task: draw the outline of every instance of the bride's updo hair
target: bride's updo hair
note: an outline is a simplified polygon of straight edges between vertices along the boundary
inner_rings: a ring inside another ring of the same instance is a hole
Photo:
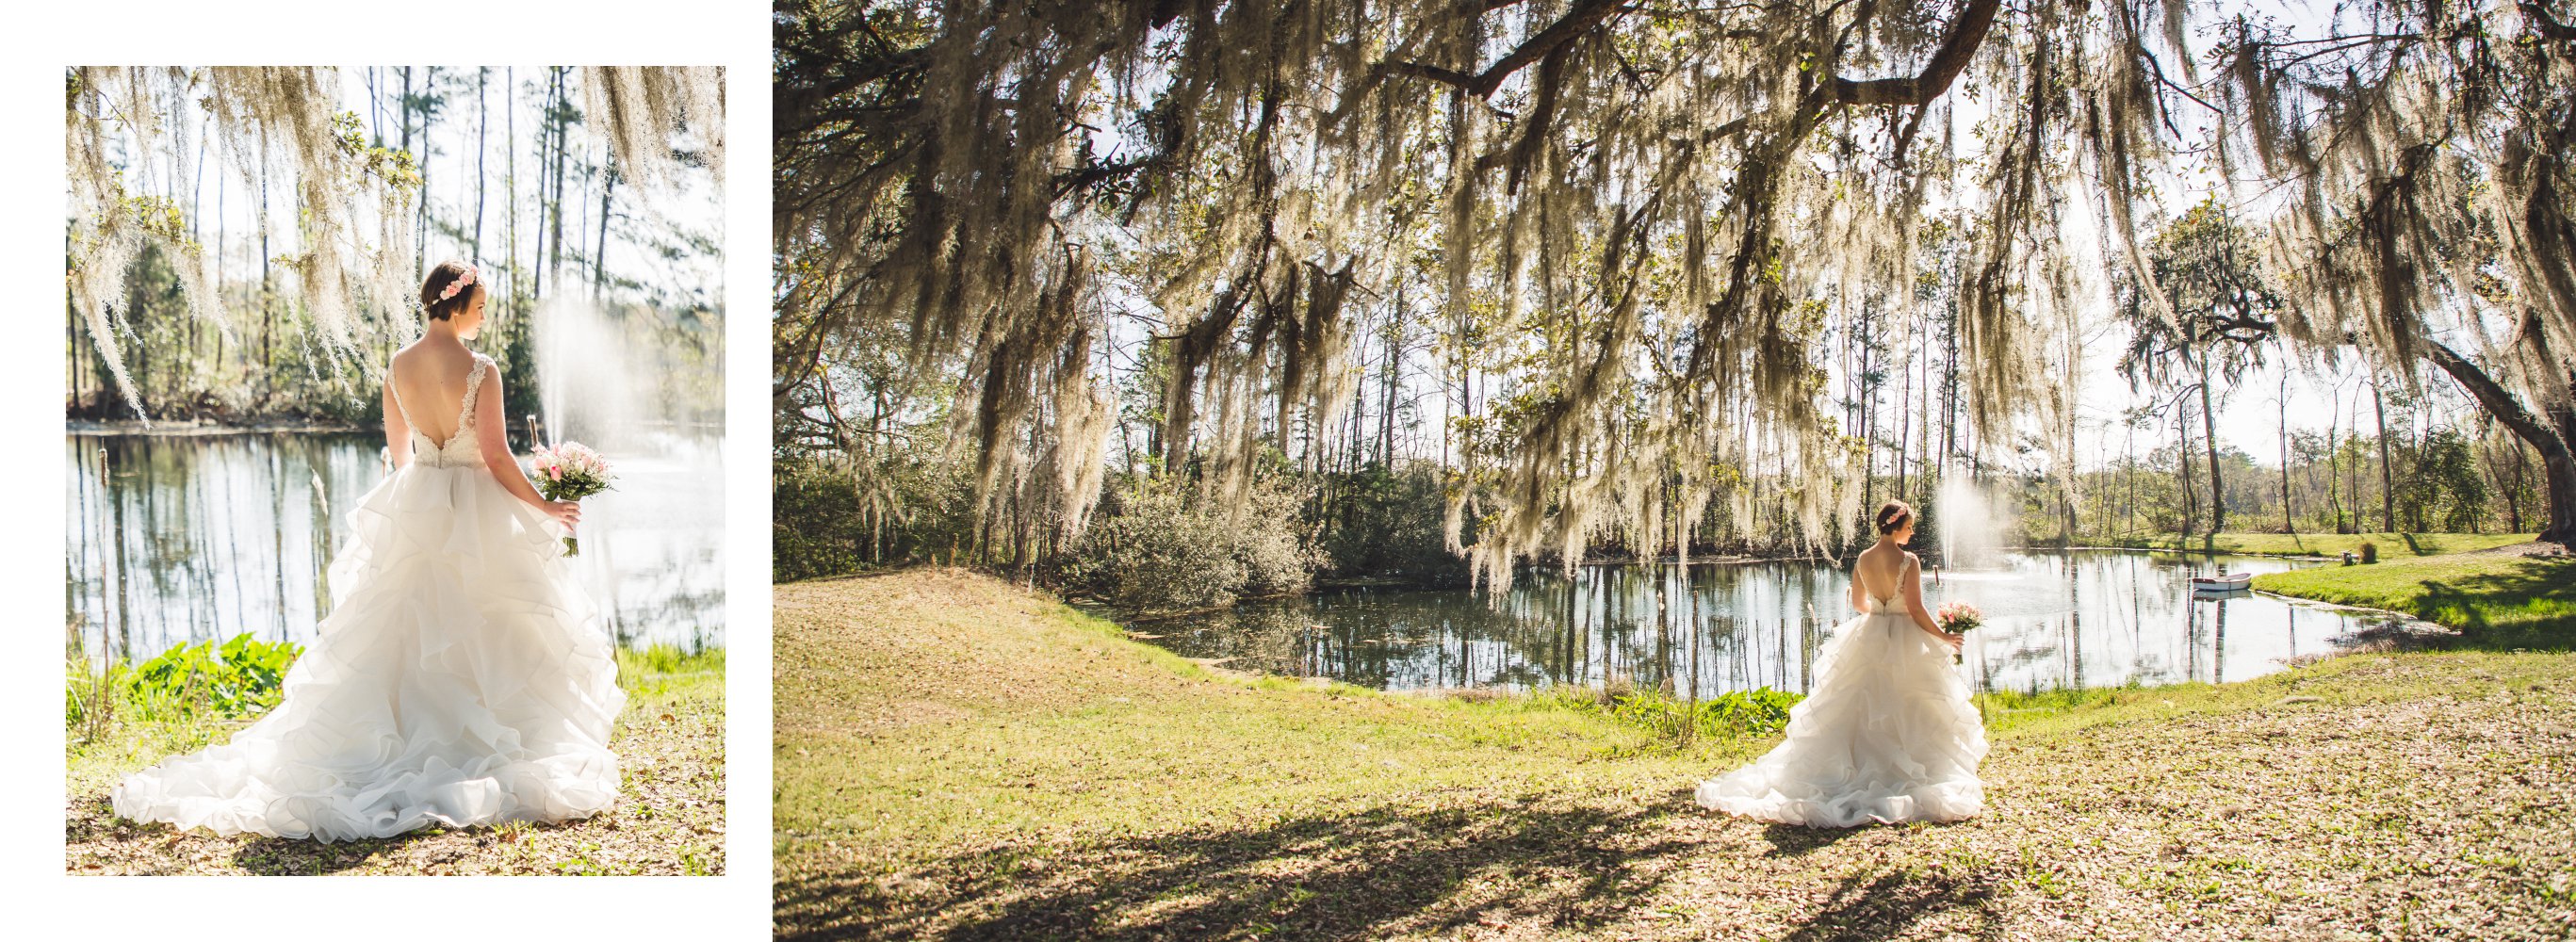
[[[1905,528],[1913,519],[1914,511],[1908,504],[1900,500],[1889,500],[1875,514],[1875,524],[1878,532],[1882,535],[1889,535]]]
[[[485,294],[484,280],[474,266],[459,260],[448,260],[434,267],[425,278],[420,290],[420,301],[429,320],[443,320],[469,309],[475,297]]]

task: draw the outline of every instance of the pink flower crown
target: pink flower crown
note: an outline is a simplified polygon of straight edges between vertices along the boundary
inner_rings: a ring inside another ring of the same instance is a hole
[[[458,277],[442,289],[438,300],[442,302],[452,299],[458,292],[474,283],[476,276],[476,269],[470,265],[466,265]]]

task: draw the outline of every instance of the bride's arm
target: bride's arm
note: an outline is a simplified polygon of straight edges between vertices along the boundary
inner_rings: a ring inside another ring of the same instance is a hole
[[[578,522],[579,514],[578,502],[545,500],[522,472],[507,444],[506,421],[502,404],[505,398],[499,378],[488,374],[478,395],[475,408],[477,444],[488,470],[506,491],[568,527]]]
[[[1865,612],[1870,610],[1864,601],[1864,589],[1859,571],[1862,565],[1860,554],[1855,554],[1847,594],[1847,601],[1852,609],[1857,612]]]
[[[1918,559],[1909,552],[1901,579],[1904,589],[1906,607],[1911,620],[1921,629],[1955,650],[1963,640],[1961,635],[1942,631],[1928,610],[1922,597],[1920,582],[1920,568]]]
[[[389,470],[402,468],[408,464],[410,456],[410,429],[403,419],[393,391],[392,379],[389,369],[382,390],[382,416]]]

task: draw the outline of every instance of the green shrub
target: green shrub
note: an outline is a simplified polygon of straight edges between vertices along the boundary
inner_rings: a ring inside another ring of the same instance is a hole
[[[1447,507],[1441,468],[1433,461],[1405,460],[1392,469],[1373,464],[1355,473],[1325,476],[1324,519],[1319,545],[1331,571],[1340,576],[1401,578],[1424,584],[1464,583],[1469,575],[1464,558],[1448,551],[1442,530]],[[1472,543],[1472,531],[1462,537]]]
[[[1605,711],[1614,719],[1650,730],[1671,739],[1758,737],[1778,734],[1786,728],[1791,708],[1805,698],[1800,694],[1763,687],[1750,690],[1730,691],[1696,703],[1651,691],[1605,691]]]
[[[183,712],[207,710],[229,717],[257,715],[276,705],[281,697],[285,672],[303,649],[292,642],[267,643],[245,632],[218,646],[212,641],[174,647],[134,668],[130,690],[134,699]]]
[[[2366,541],[2359,545],[2360,562],[2364,564],[2375,564],[2378,560],[2378,551],[2375,543]]]
[[[779,455],[773,461],[772,532],[772,578],[780,582],[857,572],[879,567],[930,562],[953,556],[959,546],[971,544],[972,524],[965,468],[928,451],[905,449],[866,465],[845,465],[811,455]]]
[[[1056,563],[1056,578],[1067,591],[1090,595],[1134,612],[1190,611],[1227,606],[1242,597],[1298,593],[1309,587],[1318,558],[1296,533],[1298,499],[1288,490],[1265,483],[1256,484],[1243,502],[1198,500],[1189,485],[1147,478],[1113,490],[1096,513],[1080,543]]]
[[[262,715],[282,698],[285,675],[303,648],[292,642],[265,642],[246,632],[218,645],[211,641],[175,646],[137,665],[119,661],[97,670],[83,661],[73,663],[66,687],[66,718],[68,727],[85,731],[85,738],[94,738],[128,708],[140,720],[181,719],[207,714],[233,718]]]

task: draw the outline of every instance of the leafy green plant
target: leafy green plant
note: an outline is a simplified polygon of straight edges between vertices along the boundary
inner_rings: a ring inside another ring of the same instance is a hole
[[[119,659],[102,667],[76,656],[66,664],[66,729],[82,743],[101,741],[125,718],[143,722],[182,721],[204,716],[235,718],[259,715],[274,707],[282,697],[285,676],[303,649],[293,642],[265,642],[245,632],[219,644],[211,641],[174,647],[138,664]]]
[[[265,642],[246,632],[217,645],[212,641],[176,646],[132,668],[125,686],[128,700],[145,705],[150,713],[183,715],[206,711],[229,717],[257,715],[275,706],[282,695],[285,674],[303,648],[292,642]]]
[[[1604,710],[1614,719],[1650,730],[1677,741],[1686,742],[1699,737],[1725,738],[1766,736],[1780,733],[1787,725],[1790,709],[1805,698],[1801,694],[1765,687],[1749,690],[1731,691],[1694,703],[1652,691],[1610,692]]]

